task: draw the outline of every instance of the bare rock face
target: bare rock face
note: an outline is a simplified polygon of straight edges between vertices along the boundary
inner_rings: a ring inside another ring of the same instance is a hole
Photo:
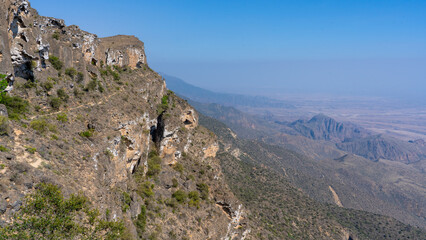
[[[33,79],[38,72],[42,72],[51,66],[47,63],[50,55],[56,56],[65,63],[65,67],[85,68],[89,66],[103,66],[104,64],[110,66],[129,67],[133,69],[140,68],[147,64],[144,48],[144,44],[134,36],[117,36],[105,38],[98,38],[96,35],[80,30],[78,26],[66,26],[63,20],[49,17],[43,17],[38,15],[37,11],[31,8],[28,2],[23,0],[14,0],[12,1],[3,1],[1,6],[8,6],[1,9],[2,15],[7,17],[1,19],[0,58],[0,70],[3,72],[13,72],[17,77],[21,77],[25,79]]]
[[[162,77],[148,67],[143,43],[134,36],[118,36],[102,38],[82,30],[77,26],[66,26],[63,20],[39,15],[26,0],[0,0],[0,74],[10,74],[14,88],[9,94],[28,104],[15,121],[9,120],[11,136],[0,136],[0,144],[8,150],[0,153],[0,220],[2,224],[10,224],[13,215],[23,203],[24,196],[32,192],[39,182],[45,182],[59,185],[66,196],[81,191],[100,212],[103,218],[118,221],[124,220],[129,236],[136,239],[154,236],[164,240],[174,236],[179,239],[245,239],[251,230],[246,218],[246,211],[228,188],[216,156],[218,145],[215,135],[198,124],[198,116],[191,106],[168,90]],[[136,223],[142,214],[147,214],[144,228]],[[184,192],[185,198],[181,199],[175,196],[178,191]]]

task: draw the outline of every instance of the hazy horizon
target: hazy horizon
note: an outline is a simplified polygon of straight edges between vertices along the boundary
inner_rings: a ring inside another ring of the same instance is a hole
[[[125,5],[118,2],[92,1],[72,1],[32,0],[32,4],[43,15],[64,18],[68,25],[75,24],[87,31],[97,34],[101,37],[120,34],[134,35],[144,41],[149,64],[154,70],[181,78],[191,84],[215,91],[263,95],[294,94],[321,94],[333,96],[374,96],[402,100],[418,104],[426,104],[426,16],[426,2],[416,1],[362,1],[352,2],[330,1],[306,1],[302,2],[282,1],[218,1],[212,2],[184,1],[163,3],[131,0]],[[81,3],[87,7],[81,8]]]

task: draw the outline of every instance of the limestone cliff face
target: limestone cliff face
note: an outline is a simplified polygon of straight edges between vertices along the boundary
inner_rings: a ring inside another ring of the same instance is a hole
[[[96,35],[80,30],[78,26],[66,26],[63,20],[49,17],[39,16],[37,12],[29,6],[27,1],[9,1],[3,0],[1,6],[7,6],[1,9],[2,18],[0,24],[2,29],[0,43],[0,54],[1,58],[0,71],[5,72],[13,73],[17,76],[29,79],[46,71],[50,67],[48,63],[49,55],[53,55],[58,57],[65,62],[65,67],[74,66],[79,66],[82,68],[91,68],[105,65],[122,67],[127,66],[133,69],[142,67],[147,64],[144,48],[144,44],[134,36],[118,36],[103,38],[98,38]]]
[[[162,77],[148,67],[143,43],[133,36],[118,36],[101,38],[81,30],[76,26],[66,26],[63,20],[40,16],[25,0],[1,0],[0,5],[0,73],[12,74],[9,79],[13,89],[8,93],[29,103],[19,120],[9,120],[9,133],[0,137],[0,144],[9,150],[0,154],[0,218],[1,224],[7,224],[14,212],[19,211],[25,195],[32,192],[37,183],[48,182],[59,185],[66,194],[82,191],[100,211],[102,217],[125,222],[130,236],[135,239],[155,236],[162,240],[173,236],[179,239],[245,239],[251,231],[246,219],[246,209],[241,205],[228,188],[216,156],[218,145],[215,135],[198,124],[198,116],[191,106],[168,90]],[[146,214],[146,225],[143,230],[135,224],[140,214]],[[179,190],[187,195],[183,200],[175,196]],[[7,106],[10,111],[14,106]]]

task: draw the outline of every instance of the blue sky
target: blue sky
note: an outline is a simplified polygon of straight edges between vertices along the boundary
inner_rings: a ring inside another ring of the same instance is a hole
[[[238,0],[234,1],[172,0],[153,1],[137,0],[119,1],[105,0],[75,1],[31,0],[32,5],[43,15],[63,18],[68,25],[75,24],[87,31],[95,33],[100,37],[121,34],[135,35],[145,42],[149,65],[156,70],[180,77],[193,84],[215,90],[256,94],[290,93],[345,95],[372,95],[426,100],[426,25],[426,1],[396,0],[340,1],[270,1]]]

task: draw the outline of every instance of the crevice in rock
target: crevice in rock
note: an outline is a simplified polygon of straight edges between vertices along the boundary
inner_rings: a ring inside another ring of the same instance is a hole
[[[155,143],[157,148],[161,147],[160,146],[160,144],[164,137],[165,125],[163,118],[163,113],[161,113],[157,118],[157,124],[156,126],[152,126],[151,129],[150,133],[152,137],[152,141]]]
[[[9,30],[12,31],[12,35],[13,39],[17,37],[21,32],[20,29],[25,28],[24,24],[20,16],[15,16],[12,21],[10,25]]]
[[[217,204],[217,205],[221,207],[223,211],[227,214],[230,219],[232,219],[233,215],[232,210],[230,204],[229,204],[225,202],[219,201],[215,203]]]
[[[96,66],[98,61],[96,60],[98,59],[92,58],[91,63],[92,65]]]
[[[34,74],[33,70],[32,61],[36,59],[28,54],[23,50],[16,55],[12,56],[12,62],[14,69],[14,74],[16,77],[20,77],[25,79],[28,80],[34,80]]]

